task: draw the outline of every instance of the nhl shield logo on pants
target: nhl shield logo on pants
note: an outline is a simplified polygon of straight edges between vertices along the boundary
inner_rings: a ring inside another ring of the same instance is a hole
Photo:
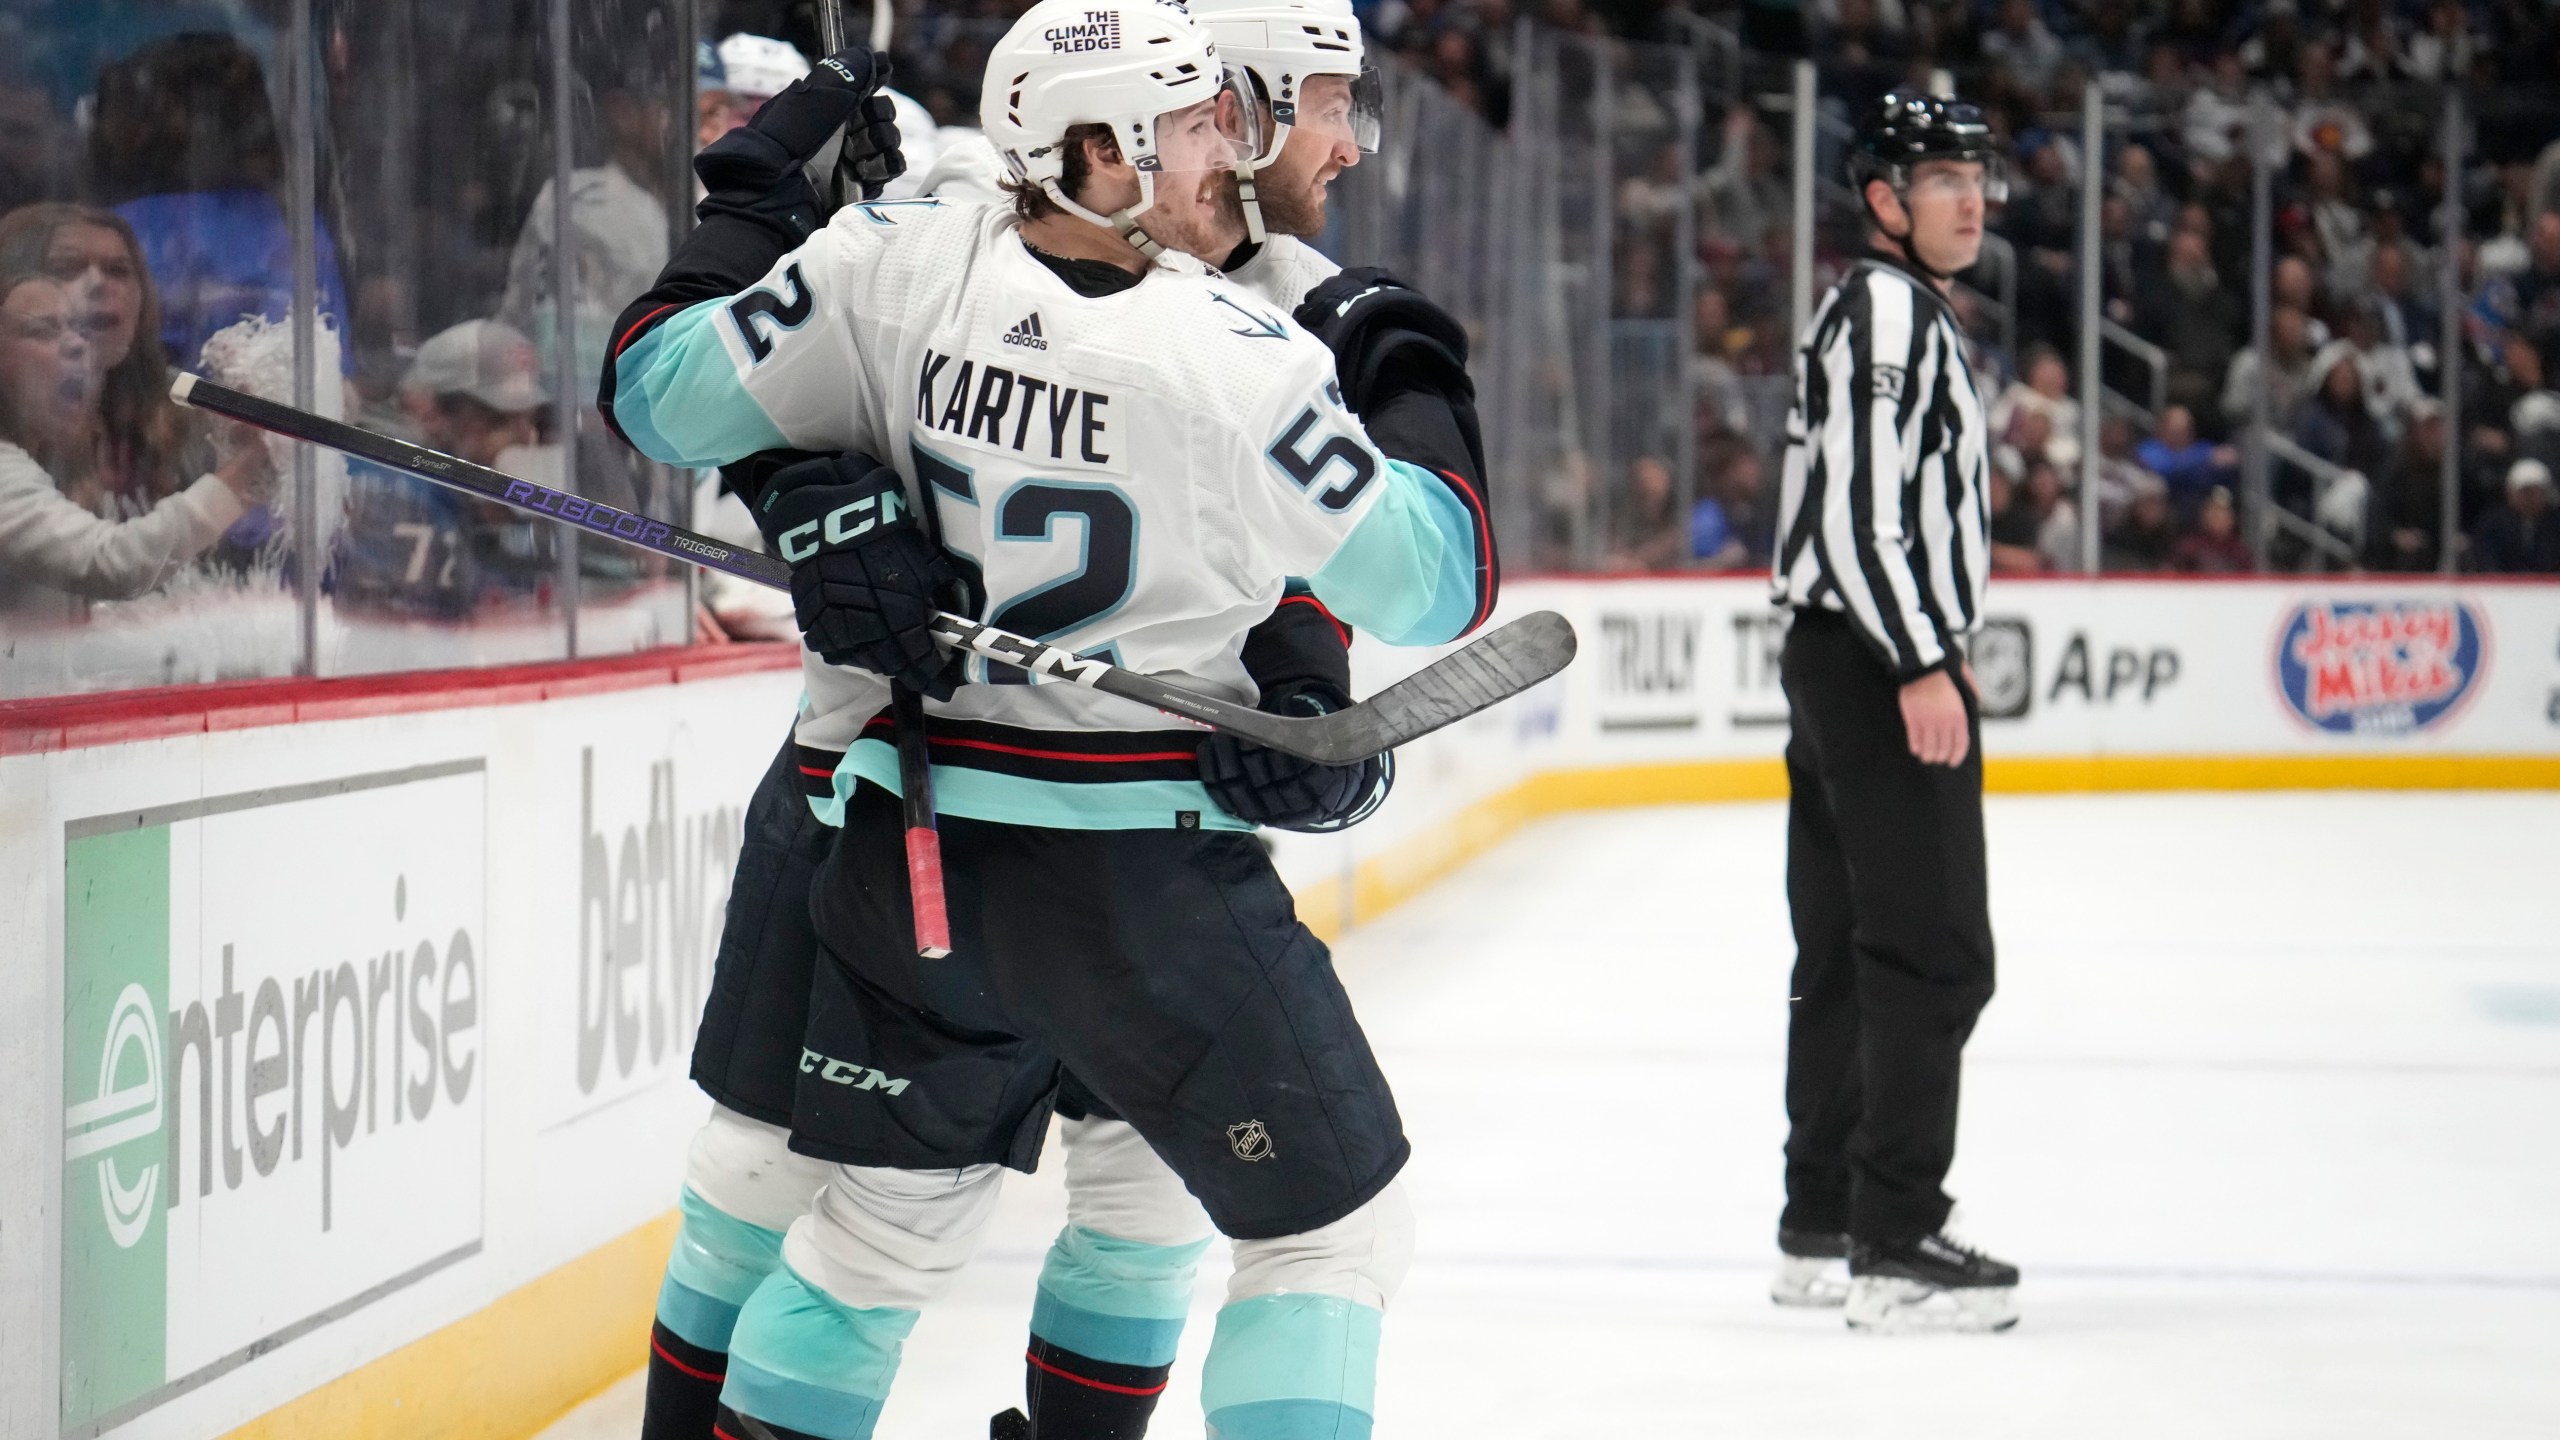
[[[1238,1158],[1250,1162],[1274,1158],[1276,1153],[1269,1133],[1263,1122],[1256,1119],[1229,1126],[1227,1132],[1233,1149]]]

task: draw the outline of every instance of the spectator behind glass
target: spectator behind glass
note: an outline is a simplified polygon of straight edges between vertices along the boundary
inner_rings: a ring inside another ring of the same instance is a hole
[[[2541,461],[2529,458],[2516,461],[2506,474],[2504,504],[2484,515],[2471,538],[2471,568],[2482,572],[2560,574],[2560,517],[2553,516],[2554,486],[2551,470]]]
[[[1691,538],[1677,511],[1676,478],[1669,463],[1658,456],[1642,455],[1630,462],[1628,490],[1611,515],[1612,544],[1606,567],[1614,571],[1655,571],[1680,566]]]
[[[206,338],[250,315],[281,322],[291,315],[294,287],[292,232],[279,200],[284,161],[262,71],[255,57],[228,35],[189,32],[154,42],[99,73],[90,149],[94,190],[137,233],[148,272],[160,287],[162,341],[172,362],[195,366]],[[324,217],[315,234],[319,313],[344,337],[348,310],[335,239]]]
[[[1706,494],[1695,500],[1690,516],[1689,559],[1707,569],[1735,569],[1768,564],[1768,544],[1763,532],[1765,468],[1759,454],[1746,447],[1729,447]]]
[[[2296,306],[2277,304],[2269,315],[2271,362],[2264,362],[2255,346],[2241,350],[2232,361],[2223,383],[2221,406],[2225,422],[2238,429],[2253,421],[2262,385],[2266,388],[2268,422],[2283,427],[2311,382],[2312,343],[2309,316]]]
[[[553,574],[549,538],[540,523],[493,502],[464,497],[406,475],[361,464],[352,468],[352,520],[339,570],[338,600],[343,605],[458,620],[492,601],[537,594]],[[540,412],[550,401],[540,379],[540,359],[527,337],[501,322],[473,319],[426,339],[398,389],[403,408],[418,444],[556,488],[560,473],[559,450],[537,444]]]
[[[2135,456],[2143,466],[2163,479],[2172,508],[2179,514],[2193,514],[2217,485],[2225,484],[2237,467],[2238,455],[2233,446],[2208,444],[2197,437],[2191,412],[2183,405],[2171,405],[2163,414],[2156,434],[2136,447]]]
[[[2215,487],[2199,512],[2196,530],[2180,539],[2172,550],[2172,567],[2181,572],[2201,574],[2245,573],[2254,569],[2254,558],[2248,546],[2238,533],[2235,505],[2229,488]]]
[[[132,519],[103,519],[62,494],[40,460],[82,433],[90,387],[91,353],[64,285],[39,271],[0,271],[0,619],[12,630],[74,622],[84,615],[87,600],[134,598],[164,583],[262,499],[270,478],[263,444],[254,434],[235,429],[226,464]]]
[[[2314,387],[2298,403],[2290,422],[2293,441],[2323,460],[2370,476],[2381,468],[2387,453],[2387,440],[2367,404],[2364,381],[2353,346],[2338,341],[2320,351],[2311,368]]]
[[[2443,404],[2430,396],[2412,403],[2406,432],[2382,472],[2375,477],[2374,511],[2367,526],[2368,563],[2378,570],[2405,572],[2431,571],[2439,566],[2444,444],[2447,431]]]
[[[648,77],[638,73],[609,79],[601,85],[602,156],[583,153],[570,174],[569,213],[574,294],[569,310],[581,395],[595,393],[613,321],[629,298],[650,287],[668,257],[668,204],[681,198],[659,193],[666,180],[663,158],[677,120],[661,96],[649,92]],[[546,179],[528,208],[511,249],[498,318],[532,338],[551,355],[559,321],[553,295],[560,276],[553,255],[557,213],[552,180]],[[725,43],[719,54],[729,85],[742,104],[754,102],[766,80],[740,63]],[[581,452],[622,457],[623,446],[587,446]],[[581,135],[583,152],[593,138]]]
[[[0,211],[70,193],[76,191],[76,138],[22,54],[0,54]],[[0,43],[11,38],[6,28],[0,28]]]
[[[2125,518],[2104,537],[2101,566],[2106,572],[2149,572],[2169,568],[2178,536],[2175,517],[2165,484],[2145,472],[2134,485]]]
[[[186,415],[169,397],[170,370],[161,338],[161,310],[135,233],[125,220],[109,211],[57,203],[24,207],[0,218],[0,272],[42,271],[64,285],[77,324],[90,346],[89,383],[80,432],[68,438],[48,467],[59,485],[82,506],[107,515],[139,515],[179,489],[187,478],[180,457],[191,428]]]
[[[2011,384],[1994,402],[1987,420],[1993,435],[2006,443],[2017,444],[2016,424],[2024,412],[2042,415],[2045,421],[2044,436],[2038,448],[2043,457],[2066,470],[2077,466],[2081,452],[2079,403],[2069,394],[2070,374],[2058,352],[2048,345],[2038,344],[2028,349],[2020,380]]]
[[[2166,350],[2169,364],[2168,395],[2190,411],[2201,408],[2210,415],[2247,322],[2241,301],[2225,288],[2211,258],[2209,238],[2200,228],[2186,227],[2170,236],[2164,275],[2144,289],[2135,306],[2135,327]]]

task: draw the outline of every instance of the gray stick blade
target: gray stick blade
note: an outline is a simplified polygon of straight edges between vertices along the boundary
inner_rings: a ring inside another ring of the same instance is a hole
[[[1575,657],[1578,640],[1570,624],[1556,612],[1536,612],[1512,622],[1338,715],[1295,722],[1324,754],[1307,756],[1327,764],[1346,764],[1394,749],[1495,705],[1561,672]]]

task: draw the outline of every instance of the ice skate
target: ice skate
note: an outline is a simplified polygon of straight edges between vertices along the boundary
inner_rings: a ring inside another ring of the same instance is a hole
[[[1777,1305],[1801,1308],[1834,1308],[1845,1304],[1851,1287],[1848,1266],[1849,1236],[1842,1234],[1780,1228],[1781,1263],[1770,1285],[1770,1299]]]
[[[989,1435],[991,1440],[1027,1440],[1031,1433],[1030,1421],[1021,1409],[1013,1408],[991,1417]]]
[[[2007,1330],[2020,1318],[2015,1297],[2019,1269],[1975,1250],[1943,1231],[1907,1241],[1852,1244],[1849,1259],[1850,1282],[1845,1319],[1851,1329],[1885,1334],[1930,1332],[1983,1333]]]

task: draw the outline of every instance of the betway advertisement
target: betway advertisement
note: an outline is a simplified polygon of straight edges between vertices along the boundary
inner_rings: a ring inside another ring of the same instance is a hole
[[[250,1361],[259,1353],[477,1251],[482,1239],[486,957],[485,772],[477,760],[327,780],[70,821],[64,835],[60,1410],[65,1435],[95,1434]]]

